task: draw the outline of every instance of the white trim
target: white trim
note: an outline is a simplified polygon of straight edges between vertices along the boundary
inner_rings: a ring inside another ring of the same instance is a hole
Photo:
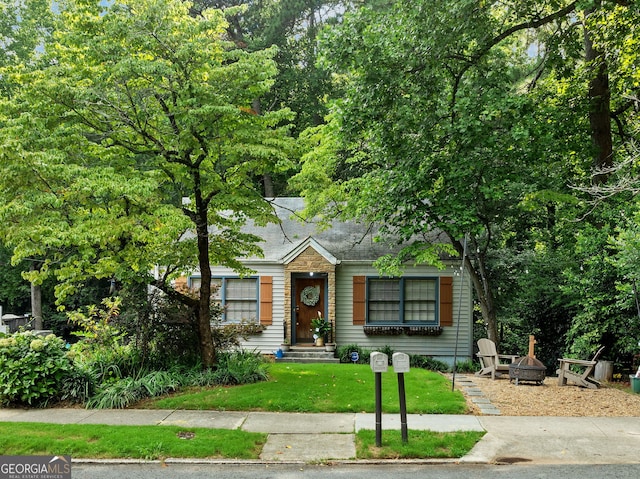
[[[285,255],[281,257],[280,262],[282,264],[288,264],[296,258],[305,250],[309,247],[313,248],[320,255],[329,263],[333,265],[340,264],[340,261],[321,245],[312,237],[307,237],[288,251]]]

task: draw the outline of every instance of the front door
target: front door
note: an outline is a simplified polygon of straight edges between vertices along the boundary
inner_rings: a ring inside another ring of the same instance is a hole
[[[311,329],[311,320],[318,316],[319,311],[322,317],[326,317],[325,306],[325,289],[326,279],[321,277],[301,277],[295,279],[294,286],[294,296],[292,301],[295,313],[295,333],[296,343],[313,343],[313,336],[314,332]]]

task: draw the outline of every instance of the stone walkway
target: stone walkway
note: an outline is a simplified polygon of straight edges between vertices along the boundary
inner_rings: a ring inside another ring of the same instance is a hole
[[[500,410],[494,405],[491,402],[477,386],[470,378],[464,375],[456,375],[455,380],[455,385],[462,391],[464,395],[469,397],[472,402],[478,407],[483,415],[501,415]]]

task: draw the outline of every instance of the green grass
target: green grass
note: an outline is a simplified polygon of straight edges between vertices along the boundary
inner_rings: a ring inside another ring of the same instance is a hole
[[[109,458],[160,459],[169,457],[254,459],[258,457],[268,435],[241,431],[169,426],[131,426],[71,425],[31,423],[0,423],[0,451],[6,455],[70,455],[76,458]],[[240,386],[200,388],[145,402],[143,408],[236,410],[292,412],[375,412],[375,377],[368,365],[285,364],[277,363],[270,366],[270,381]],[[357,435],[357,458],[457,458],[467,453],[483,435],[475,432],[439,433],[409,430],[409,444],[402,444],[399,431],[383,431],[383,447],[375,448],[375,431],[360,431]],[[421,414],[463,414],[466,410],[466,401],[460,391],[451,391],[451,383],[440,374],[416,368],[404,375],[408,413]],[[397,377],[391,370],[383,375],[383,413],[399,413]],[[179,432],[195,433],[193,439],[180,439]]]
[[[408,443],[402,444],[401,432],[396,430],[388,431],[383,431],[381,447],[377,447],[375,443],[375,431],[369,430],[362,430],[357,433],[356,440],[356,451],[358,459],[379,459],[402,458],[406,459],[443,458],[459,458],[465,455],[483,436],[484,432],[467,431],[448,433],[439,433],[428,431],[408,430]]]
[[[240,386],[201,388],[194,389],[162,398],[145,402],[142,407],[164,409],[195,409],[294,412],[375,412],[375,377],[368,365],[340,364],[336,365],[316,364],[293,364],[275,363],[269,369],[270,381]],[[463,414],[466,410],[466,403],[463,395],[458,391],[451,391],[451,383],[440,374],[420,369],[413,369],[404,375],[407,407],[408,413],[423,414]],[[383,413],[399,413],[399,403],[397,377],[390,368],[389,372],[382,374]]]
[[[229,430],[167,426],[121,426],[33,423],[0,423],[0,449],[4,455],[69,455],[74,458],[163,460],[170,457],[181,458],[222,458],[257,459],[266,441],[267,434]],[[408,430],[408,444],[402,444],[400,431],[383,431],[381,448],[375,447],[375,431],[361,429],[356,436],[357,459],[421,458],[458,458],[464,456],[480,439],[484,433],[474,432],[435,433],[428,431]],[[192,433],[193,437],[189,439],[180,439],[186,433]]]
[[[172,457],[257,459],[268,436],[262,433],[251,433],[242,431],[200,428],[184,428],[173,426],[123,426],[29,423],[0,423],[0,449],[3,455],[70,455],[75,458],[126,458],[151,460]],[[179,434],[184,432],[193,433],[193,439],[180,439]]]

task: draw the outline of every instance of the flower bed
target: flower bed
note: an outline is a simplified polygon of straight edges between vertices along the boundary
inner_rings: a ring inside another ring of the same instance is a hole
[[[410,336],[437,336],[442,334],[442,328],[437,326],[413,326],[409,327],[405,326],[363,326],[364,333],[369,336],[397,336],[403,334]]]

